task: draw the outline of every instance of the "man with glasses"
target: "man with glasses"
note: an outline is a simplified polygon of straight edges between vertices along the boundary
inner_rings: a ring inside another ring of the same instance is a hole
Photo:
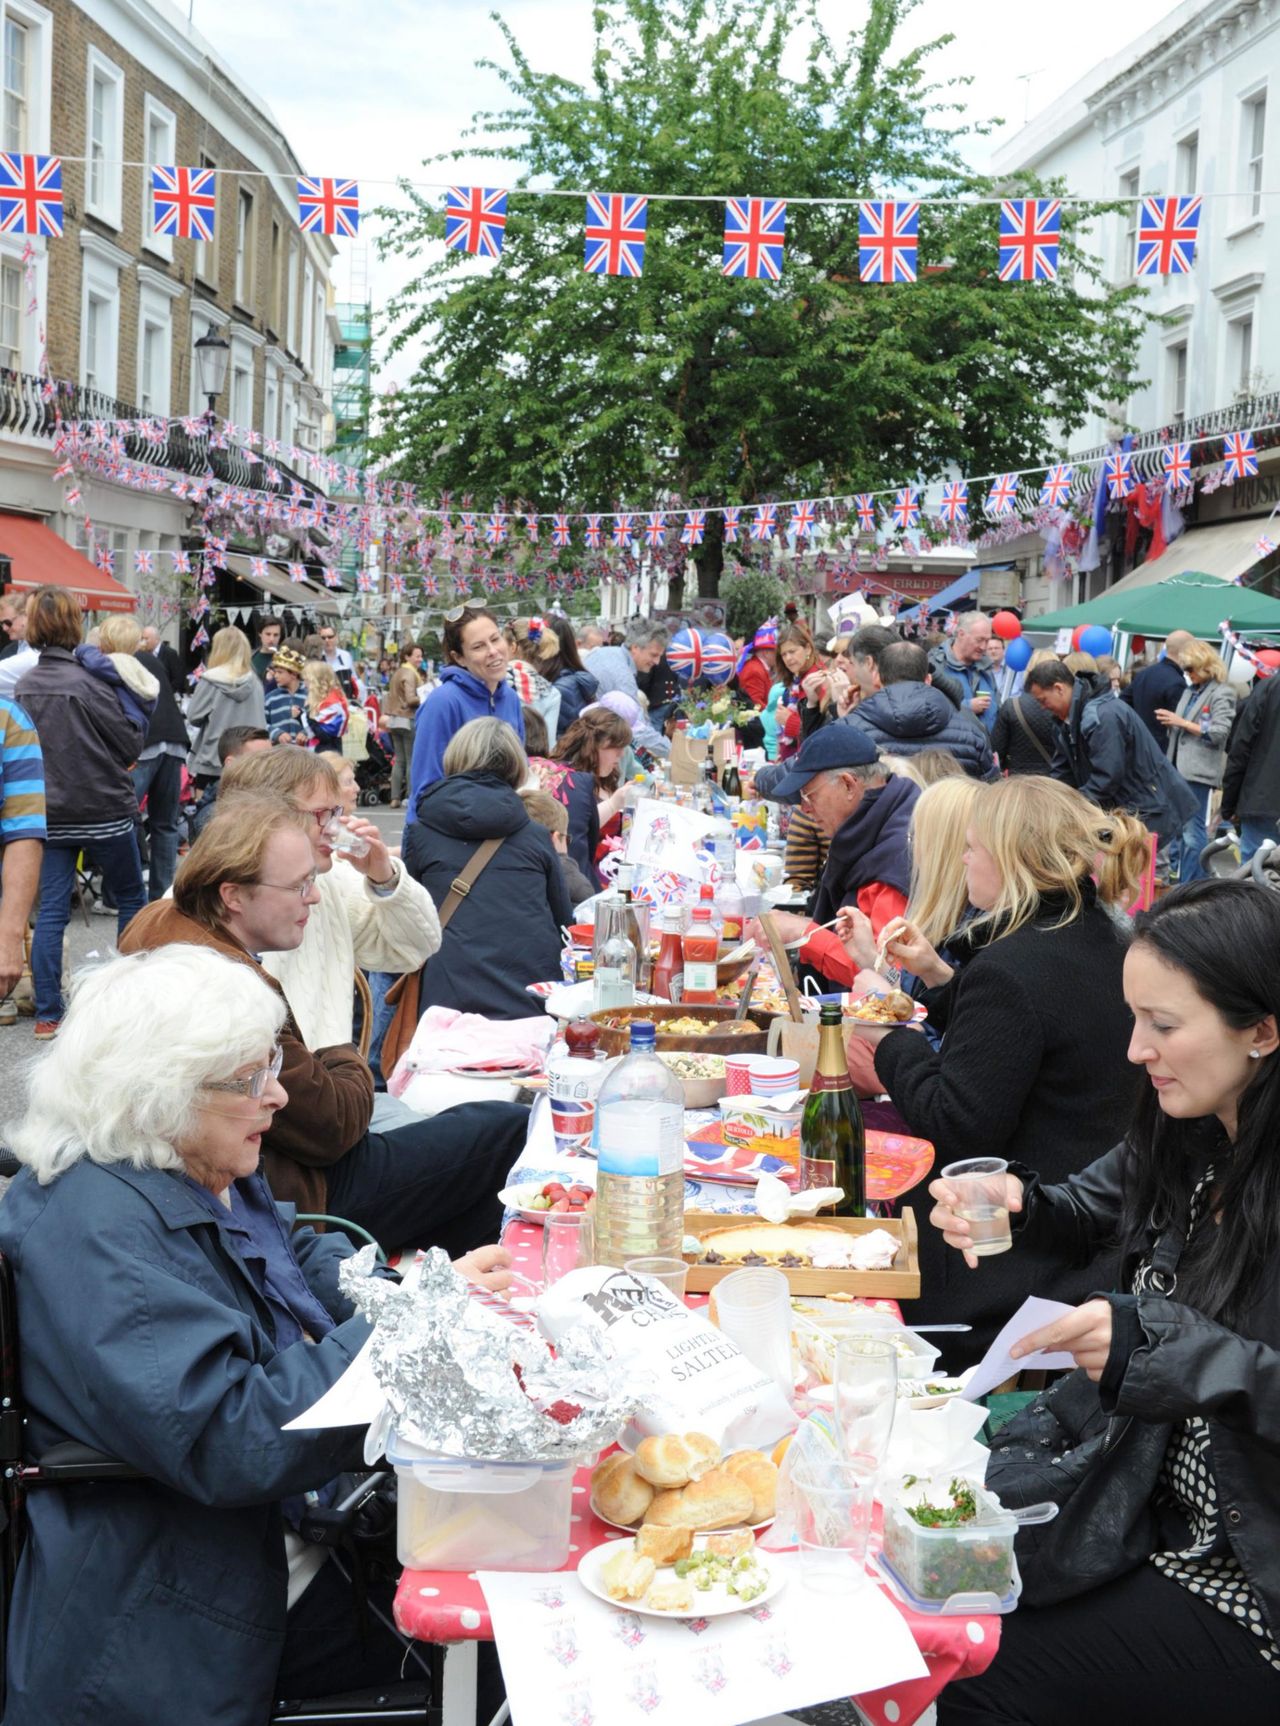
[[[496,1237],[502,1216],[497,1194],[525,1141],[527,1109],[506,1103],[471,1104],[385,1132],[370,1131],[375,1088],[369,1067],[349,1041],[310,1049],[291,1010],[281,1033],[281,1084],[289,1097],[263,1136],[263,1169],[276,1199],[297,1205],[299,1213],[333,1215],[366,1230],[389,1251],[404,1246],[442,1245],[454,1258]],[[317,821],[274,798],[238,795],[213,818],[176,873],[172,899],[151,904],[130,923],[119,946],[126,953],[181,943],[208,946],[251,967],[281,995],[285,993],[259,962],[264,953],[280,954],[300,947],[321,899],[311,833]]]
[[[352,657],[347,649],[339,645],[336,629],[332,624],[322,624],[319,631],[323,659],[330,666],[349,701],[363,700],[363,694],[358,689]]]

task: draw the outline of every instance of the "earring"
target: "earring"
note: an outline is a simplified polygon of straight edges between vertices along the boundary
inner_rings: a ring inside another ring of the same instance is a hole
[[[1251,1049],[1249,1052],[1249,1058],[1256,1060],[1261,1058],[1261,1052],[1256,1049]]]

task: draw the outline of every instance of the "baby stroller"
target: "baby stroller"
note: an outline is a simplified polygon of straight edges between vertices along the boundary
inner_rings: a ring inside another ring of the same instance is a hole
[[[360,804],[368,806],[389,802],[392,770],[392,757],[383,740],[383,735],[370,725],[366,741],[366,755],[354,764]]]

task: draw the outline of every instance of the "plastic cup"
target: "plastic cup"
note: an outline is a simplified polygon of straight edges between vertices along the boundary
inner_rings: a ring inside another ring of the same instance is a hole
[[[956,1196],[955,1213],[969,1222],[973,1253],[979,1258],[1003,1253],[1011,1248],[1012,1240],[1006,1188],[1007,1162],[996,1158],[977,1158],[954,1163],[942,1168],[941,1175],[953,1188]]]
[[[733,1272],[716,1284],[714,1292],[715,1324],[736,1344],[745,1357],[773,1380],[790,1400],[796,1387],[791,1348],[791,1290],[784,1272],[770,1267],[748,1267]]]
[[[752,1055],[748,1059],[748,1070],[751,1095],[760,1096],[773,1095],[796,1089],[799,1084],[799,1063],[789,1058]]]
[[[791,1478],[796,1491],[797,1540],[803,1586],[820,1594],[851,1594],[865,1585],[865,1567],[874,1498],[874,1473],[859,1463],[833,1459],[796,1471]]]
[[[897,1404],[898,1356],[892,1341],[863,1334],[841,1336],[837,1340],[832,1382],[835,1393],[835,1419],[839,1445],[844,1459],[873,1477],[883,1464],[888,1450]]]
[[[726,1087],[726,1095],[751,1095],[750,1057],[743,1055],[727,1055],[724,1060]]]
[[[684,1299],[689,1266],[683,1260],[657,1256],[633,1258],[625,1262],[624,1269],[634,1275],[644,1275],[660,1281],[679,1301]]]
[[[589,1267],[594,1263],[594,1216],[588,1211],[561,1213],[547,1213],[543,1220],[542,1261],[543,1285],[549,1287],[573,1270]]]

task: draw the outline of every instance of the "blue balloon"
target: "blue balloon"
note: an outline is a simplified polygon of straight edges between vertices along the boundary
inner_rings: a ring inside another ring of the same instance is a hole
[[[1111,630],[1099,625],[1092,625],[1082,632],[1080,643],[1080,650],[1095,657],[1112,653],[1113,644]]]
[[[1032,656],[1032,646],[1025,636],[1019,636],[1005,645],[1004,664],[1016,672],[1026,670]]]

